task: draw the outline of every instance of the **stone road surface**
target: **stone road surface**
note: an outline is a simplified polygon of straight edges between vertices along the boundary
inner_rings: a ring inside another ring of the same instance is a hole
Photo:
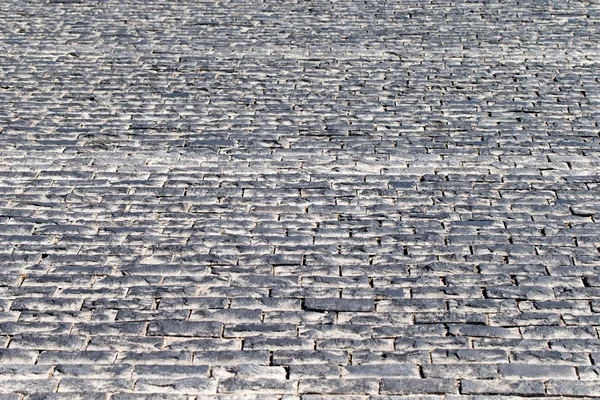
[[[0,14],[0,399],[87,399],[330,400],[445,399],[600,398],[600,4],[582,0],[422,1],[396,0],[200,1],[184,0],[2,0]]]

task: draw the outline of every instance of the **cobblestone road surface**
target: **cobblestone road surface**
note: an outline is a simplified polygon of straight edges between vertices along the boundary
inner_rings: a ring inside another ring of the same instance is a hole
[[[548,397],[600,398],[600,127],[600,4],[586,1],[344,1],[2,0],[0,9],[0,399],[132,399],[293,400],[476,399]]]

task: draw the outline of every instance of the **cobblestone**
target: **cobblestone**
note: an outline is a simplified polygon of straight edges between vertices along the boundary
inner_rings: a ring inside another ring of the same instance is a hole
[[[446,400],[600,398],[600,180],[600,81],[600,2],[593,0],[456,1],[452,0],[221,1],[161,0],[7,0],[0,2],[0,276],[0,399],[173,400]]]

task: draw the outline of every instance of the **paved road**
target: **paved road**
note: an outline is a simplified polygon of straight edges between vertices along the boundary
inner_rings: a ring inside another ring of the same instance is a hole
[[[2,0],[0,8],[0,399],[390,400],[394,399],[447,400],[575,396],[584,399],[600,398],[600,81],[600,4],[587,1],[487,1],[366,1]]]

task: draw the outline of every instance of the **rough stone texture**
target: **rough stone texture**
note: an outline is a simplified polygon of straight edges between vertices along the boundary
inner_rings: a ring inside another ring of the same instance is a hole
[[[201,1],[183,0],[3,0],[0,7],[0,399],[400,400],[520,399],[534,397],[591,399],[600,397],[600,81],[600,4],[595,0],[480,0]]]

